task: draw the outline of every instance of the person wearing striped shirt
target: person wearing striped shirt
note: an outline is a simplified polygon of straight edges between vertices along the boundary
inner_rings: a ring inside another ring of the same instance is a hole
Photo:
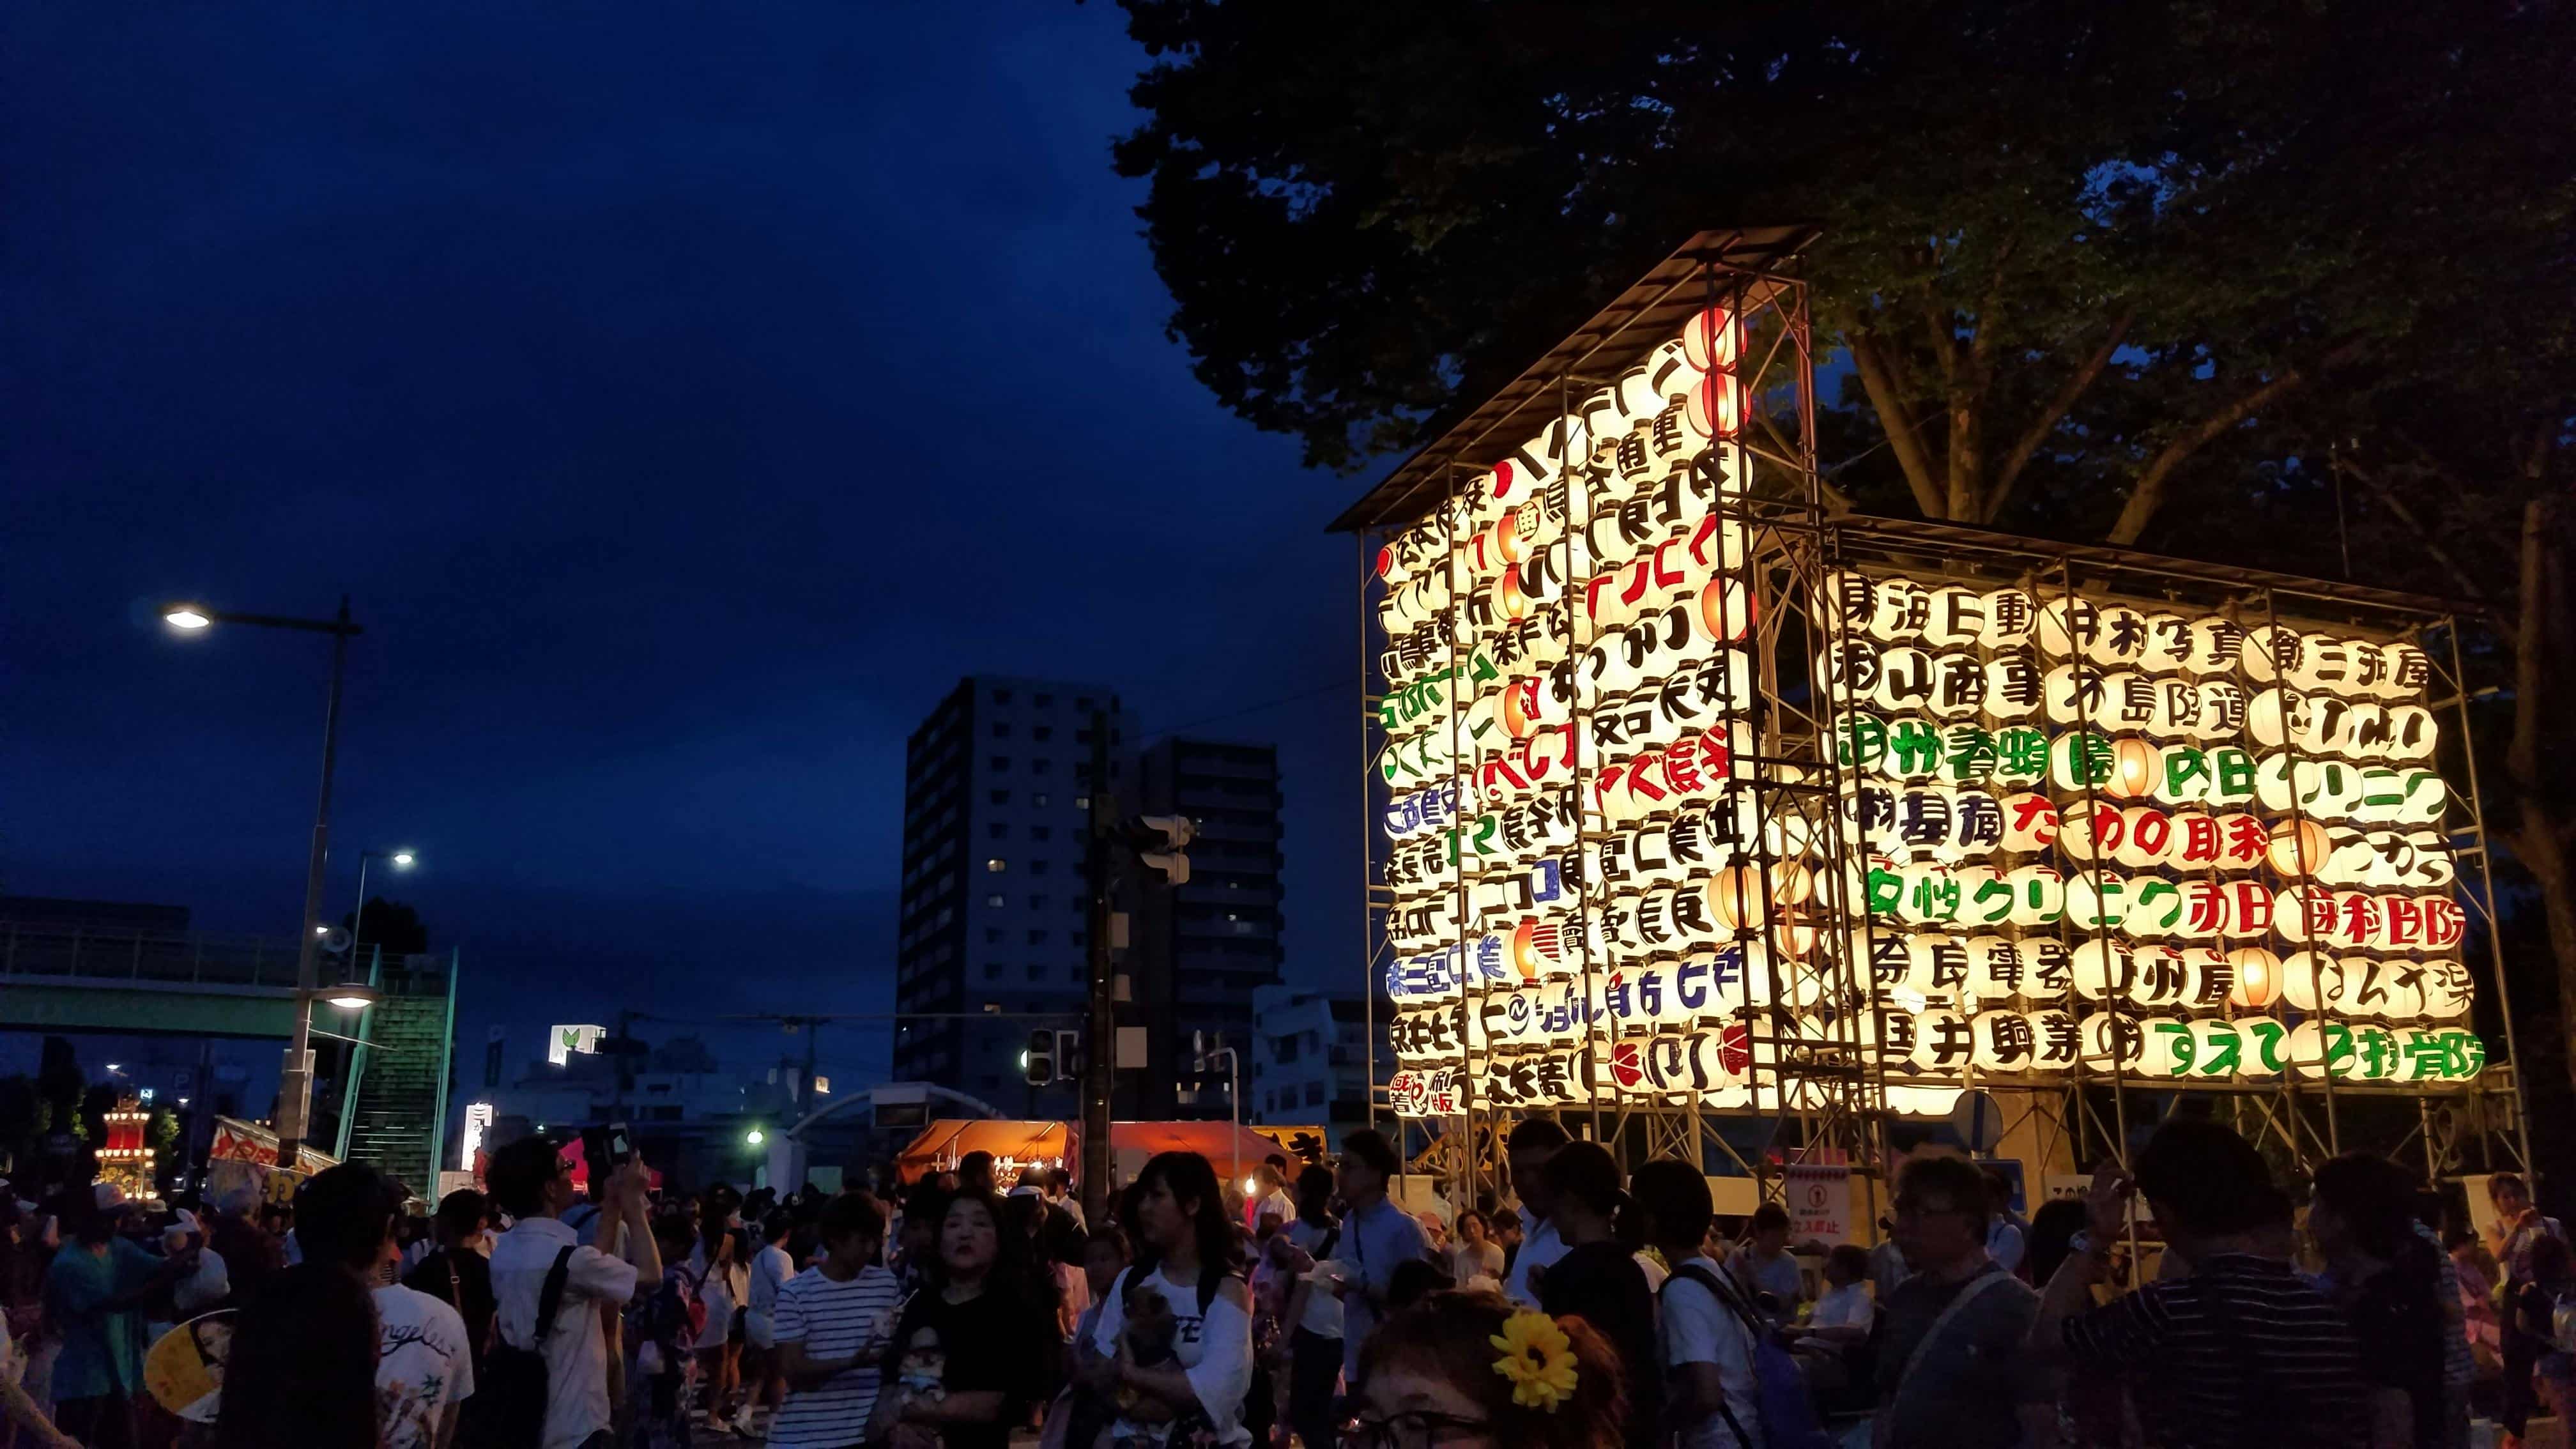
[[[2343,1313],[2294,1269],[2290,1205],[2255,1148],[2222,1123],[2179,1117],[2157,1128],[2125,1176],[2108,1165],[2096,1172],[2086,1200],[2088,1223],[2047,1285],[2030,1343],[2035,1353],[2064,1360],[2073,1373],[2097,1381],[2125,1378],[2149,1445],[2218,1449],[2261,1444],[2267,1449],[2345,1449],[2368,1440],[2370,1401],[2357,1340]],[[2127,1225],[2127,1198],[2143,1196],[2164,1239],[2190,1266],[2188,1274],[2149,1283],[2096,1309],[2090,1297]]]
[[[864,1442],[882,1379],[878,1369],[900,1299],[897,1275],[877,1262],[886,1229],[883,1215],[868,1197],[847,1193],[826,1206],[819,1227],[826,1258],[778,1287],[774,1302],[773,1338],[788,1393],[768,1427],[769,1449],[844,1449]]]

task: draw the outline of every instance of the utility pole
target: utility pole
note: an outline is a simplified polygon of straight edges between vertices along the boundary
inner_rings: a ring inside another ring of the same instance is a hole
[[[1090,899],[1088,934],[1089,964],[1087,1042],[1082,1082],[1082,1200],[1086,1222],[1107,1223],[1109,1182],[1111,1171],[1111,1097],[1115,1078],[1117,1051],[1111,948],[1111,843],[1107,826],[1113,817],[1109,794],[1109,716],[1095,709],[1091,717],[1092,746],[1089,779],[1086,863]]]

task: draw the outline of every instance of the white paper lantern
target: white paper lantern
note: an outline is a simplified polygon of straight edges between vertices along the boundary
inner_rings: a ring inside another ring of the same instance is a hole
[[[2130,807],[2119,812],[2122,822],[2121,838],[2110,853],[2115,863],[2133,870],[2144,870],[2165,865],[2176,838],[2172,819],[2163,812],[2147,807]]]
[[[2048,849],[2056,843],[2061,834],[2060,813],[2057,806],[2044,795],[2033,792],[2017,792],[2004,797],[2000,803],[2004,829],[2002,848],[2015,854],[2025,854]]]
[[[2073,981],[2076,994],[2087,1002],[2102,1002],[2116,997],[2125,999],[2136,977],[2133,953],[2124,945],[2113,938],[2097,936],[2080,941],[2072,949]]]
[[[1944,933],[1926,931],[1907,938],[1908,967],[1904,989],[1919,997],[1955,1002],[1962,1001],[1969,995],[1970,956],[1964,939]]]
[[[1918,1013],[1910,1061],[1916,1071],[1927,1075],[1957,1076],[1973,1063],[1976,1035],[1968,1017],[1958,1011],[1935,1008]]]
[[[2288,1025],[2275,1018],[2264,1016],[2237,1017],[2235,1023],[2243,1046],[2234,1072],[2237,1077],[2261,1080],[2277,1079],[2288,1067]]]
[[[2126,999],[2129,1003],[2144,1007],[2170,1007],[2183,1002],[2189,993],[2190,974],[2182,953],[2177,949],[2163,945],[2147,944],[2136,947],[2131,953]]]
[[[2172,613],[2154,613],[2146,617],[2144,643],[2135,660],[2139,667],[2150,673],[2164,675],[2176,674],[2183,670],[2192,652],[2193,628],[2190,620]]]
[[[2007,874],[2006,880],[2014,895],[2008,919],[2016,926],[2037,927],[2053,924],[2064,917],[2067,901],[2067,889],[2064,875],[2052,866],[2033,864],[2015,868]]]
[[[2175,1079],[2184,1076],[2196,1057],[2197,1036],[2191,1022],[2169,1017],[2152,1017],[2141,1021],[2144,1038],[2138,1068],[2141,1074],[2152,1078]]]
[[[1738,323],[1731,309],[1713,305],[1694,315],[1685,326],[1679,338],[1687,366],[1698,371],[1730,369],[1737,363],[1739,346]]]
[[[2338,958],[2326,952],[2308,950],[2293,953],[2283,958],[2280,964],[2281,997],[2294,1009],[2309,1013],[2338,1008],[2342,988],[2342,970]]]
[[[2342,1078],[2351,1074],[2352,1030],[2346,1023],[2310,1020],[2293,1027],[2287,1037],[2286,1056],[2292,1074],[2300,1079],[2318,1080],[2330,1076]]]
[[[2103,858],[2106,845],[2113,853],[2126,838],[2126,824],[2121,807],[2109,801],[2077,799],[2065,804],[2059,811],[2058,849],[2066,860],[2079,865],[2089,865]]]
[[[2084,652],[2098,631],[2100,608],[2087,600],[2058,596],[2042,602],[2038,613],[2036,636],[2043,654],[2055,658],[2063,658]]]
[[[2470,974],[2462,963],[2450,959],[2417,963],[2422,969],[2421,989],[2424,997],[2424,1015],[2437,1018],[2455,1018],[2466,1014],[2472,1003],[2473,990]]]
[[[2000,653],[1985,665],[1986,685],[1983,708],[1987,717],[2002,723],[2027,719],[2043,706],[2045,698],[2045,680],[2036,660],[2024,645]]]
[[[2005,588],[1992,591],[1986,595],[1984,605],[1985,623],[1981,626],[1976,643],[1990,652],[2030,644],[2038,622],[2038,608],[2031,595],[2019,589]]]
[[[2006,999],[2022,995],[2026,974],[2020,943],[2001,937],[1988,935],[1972,937],[1966,943],[1968,962],[1967,994],[1988,1001]]]
[[[2080,1029],[2077,1018],[2065,1010],[2051,1008],[2033,1011],[2025,1014],[2033,1029],[2033,1050],[2028,1069],[2037,1072],[2060,1073],[2072,1070],[2079,1059],[2081,1048]]]
[[[2226,1079],[2236,1074],[2249,1047],[2238,1024],[2219,1017],[2202,1017],[2190,1021],[2192,1044],[2189,1063],[2179,1075],[2192,1080]]]
[[[2284,626],[2265,623],[2246,630],[2240,650],[2240,666],[2245,678],[2259,685],[2279,682],[2287,674],[2295,671],[2304,655],[2305,639],[2297,630]]]
[[[2109,1012],[2093,1012],[2081,1019],[2081,1051],[2083,1064],[2090,1070],[2136,1073],[2141,1065],[2145,1047],[2143,1024],[2137,1018]]]
[[[2067,882],[2066,901],[2067,919],[2079,929],[2087,931],[2109,931],[2119,929],[2129,917],[2132,901],[2131,884],[2126,878],[2095,866],[2073,874]]]
[[[2183,666],[2187,672],[2197,676],[2233,674],[2240,666],[2243,631],[2235,622],[2216,616],[2208,616],[2193,620],[2191,648]]]
[[[2036,1033],[2029,1018],[2018,1012],[1997,1009],[1980,1012],[1973,1019],[1973,1063],[1980,1072],[2019,1073],[2029,1070],[2036,1043]]]
[[[2257,1011],[2269,1009],[2281,997],[2283,980],[2282,963],[2274,953],[2262,947],[2239,947],[2226,954],[2233,981],[2227,1003],[2234,1008]]]

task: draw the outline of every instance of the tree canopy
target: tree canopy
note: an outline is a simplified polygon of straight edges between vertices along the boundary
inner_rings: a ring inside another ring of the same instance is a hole
[[[2568,25],[2551,6],[2335,0],[2308,6],[2090,6],[1999,0],[1930,8],[1899,3],[1713,7],[1688,3],[1266,4],[1124,0],[1131,31],[1154,59],[1132,92],[1148,119],[1115,148],[1119,170],[1151,182],[1141,214],[1200,378],[1256,425],[1302,436],[1310,463],[1346,470],[1421,441],[1516,372],[1688,234],[1707,227],[1809,220],[1824,236],[1804,266],[1852,415],[1852,457],[1825,459],[1853,507],[2137,543],[2177,491],[2231,485],[2251,456],[2240,440],[2299,393],[2330,389],[2397,398],[2456,349],[2426,338],[2482,324],[2540,289],[2563,315],[2576,151],[2558,108],[2569,74]]]

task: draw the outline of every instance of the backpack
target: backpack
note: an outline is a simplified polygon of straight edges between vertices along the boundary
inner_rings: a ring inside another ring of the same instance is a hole
[[[1673,1268],[1659,1295],[1668,1294],[1674,1282],[1685,1278],[1706,1290],[1743,1325],[1750,1341],[1759,1434],[1767,1449],[1829,1449],[1833,1442],[1822,1428],[1799,1367],[1789,1352],[1770,1337],[1759,1317],[1727,1283],[1697,1264],[1686,1262]],[[1718,1410],[1739,1444],[1748,1446],[1754,1441],[1721,1395]]]
[[[548,1371],[541,1350],[553,1328],[566,1286],[569,1260],[576,1248],[567,1245],[559,1253],[542,1284],[532,1344],[522,1349],[496,1333],[474,1398],[485,1400],[486,1443],[493,1449],[541,1449],[548,1401]]]

